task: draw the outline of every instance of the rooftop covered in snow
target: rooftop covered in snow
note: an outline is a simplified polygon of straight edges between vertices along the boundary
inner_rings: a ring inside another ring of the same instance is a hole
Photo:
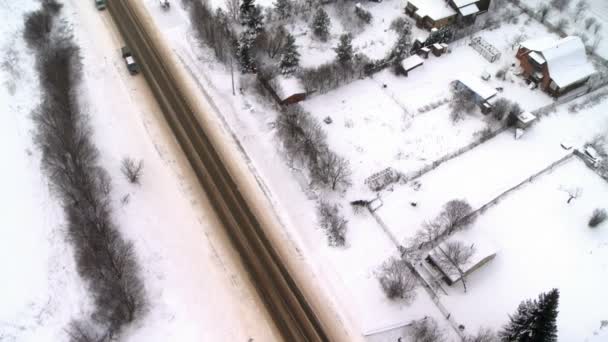
[[[442,0],[409,0],[408,2],[414,6],[418,9],[416,12],[421,18],[427,16],[433,20],[439,20],[450,17],[456,15],[456,11],[446,2]]]
[[[497,93],[496,89],[489,86],[485,84],[479,79],[470,75],[463,75],[458,78],[459,82],[464,85],[484,100],[486,101],[495,96]]]
[[[550,77],[561,89],[582,80],[590,76],[595,73],[595,69],[588,59],[586,54],[585,47],[581,39],[575,36],[569,36],[558,40],[550,37],[543,37],[526,41],[521,44],[521,47],[531,50],[530,56],[536,60],[542,62],[543,60],[547,62]]]

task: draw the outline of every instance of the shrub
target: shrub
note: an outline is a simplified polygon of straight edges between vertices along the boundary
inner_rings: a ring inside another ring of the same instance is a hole
[[[355,8],[355,13],[360,20],[367,24],[371,23],[372,18],[372,14],[368,10],[364,8],[359,4],[357,4]]]
[[[333,205],[323,200],[318,203],[317,209],[319,224],[325,231],[327,236],[329,245],[332,246],[344,246],[346,241],[347,221],[340,213],[337,205]]]
[[[143,171],[143,160],[139,160],[137,163],[133,158],[128,157],[124,157],[121,163],[121,170],[123,174],[127,179],[130,183],[139,185],[140,181]]]
[[[596,227],[606,220],[607,216],[606,210],[604,209],[599,209],[599,208],[594,210],[592,214],[588,223],[588,226],[593,228]]]
[[[385,294],[391,300],[403,299],[408,301],[414,298],[415,294],[414,290],[416,287],[416,279],[404,261],[393,257],[390,258],[390,259],[384,262],[379,270],[378,279]]]

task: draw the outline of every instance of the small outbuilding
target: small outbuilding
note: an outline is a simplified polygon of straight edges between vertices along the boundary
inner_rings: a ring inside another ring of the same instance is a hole
[[[473,97],[476,103],[484,114],[489,113],[492,109],[492,102],[494,101],[497,94],[497,90],[485,84],[478,78],[474,77],[470,75],[462,75],[456,82],[457,86],[463,86],[470,90],[473,94]]]
[[[444,46],[444,45],[437,43],[431,45],[431,49],[434,55],[438,57],[442,55],[446,50]]]
[[[406,76],[408,76],[409,72],[418,67],[422,66],[424,64],[424,60],[419,56],[417,55],[413,55],[411,56],[406,58],[401,62],[401,66]]]
[[[517,116],[517,127],[523,129],[524,129],[530,126],[537,118],[534,114],[533,114],[529,112],[525,111],[523,112]]]
[[[421,47],[417,52],[418,55],[426,59],[427,59],[431,51],[428,47]]]
[[[450,286],[462,279],[462,276],[466,277],[486,264],[494,258],[498,252],[498,248],[494,242],[483,235],[477,234],[458,232],[430,251],[425,260],[440,274],[442,279]],[[459,242],[466,248],[471,250],[472,254],[466,263],[459,265],[455,265],[447,260],[445,256],[449,254],[447,245],[451,242]]]

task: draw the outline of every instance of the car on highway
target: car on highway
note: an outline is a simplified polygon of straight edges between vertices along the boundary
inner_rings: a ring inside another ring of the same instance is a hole
[[[124,59],[128,70],[131,75],[134,75],[139,73],[139,67],[136,62],[129,48],[125,46],[121,49],[123,59]]]
[[[98,10],[104,10],[106,7],[106,0],[95,0],[95,5]]]

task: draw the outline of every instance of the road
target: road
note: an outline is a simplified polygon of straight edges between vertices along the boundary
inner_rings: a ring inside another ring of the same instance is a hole
[[[189,96],[184,95],[184,82],[176,76],[171,64],[172,58],[167,58],[166,51],[159,47],[157,39],[150,32],[150,28],[133,2],[127,1],[109,1],[108,8],[125,40],[139,60],[142,71],[163,112],[165,117],[187,157],[199,181],[210,198],[218,215],[242,259],[253,281],[277,327],[286,341],[330,341],[330,336],[326,331],[331,322],[322,322],[304,295],[266,234],[258,218],[254,213],[230,171],[202,125],[197,118],[196,111],[200,110]]]

